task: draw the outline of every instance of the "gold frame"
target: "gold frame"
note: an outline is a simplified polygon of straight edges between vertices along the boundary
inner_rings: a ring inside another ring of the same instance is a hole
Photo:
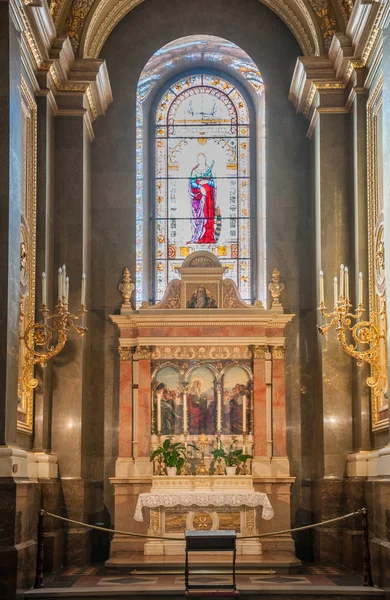
[[[376,239],[377,226],[381,218],[381,214],[379,210],[378,145],[378,116],[383,106],[383,77],[381,73],[367,102],[367,177],[368,237],[369,304],[370,319],[378,326],[381,313],[385,308],[386,294],[385,281],[380,291],[376,284],[376,262],[377,258]],[[379,397],[371,392],[371,415],[373,432],[388,428],[388,418],[379,419]],[[386,342],[384,338],[384,349],[382,361],[382,371],[387,373]]]
[[[25,385],[23,378],[25,368],[27,348],[23,339],[24,332],[29,323],[34,322],[35,314],[35,275],[36,253],[36,200],[37,186],[36,182],[37,170],[37,107],[35,99],[25,79],[22,74],[21,79],[20,95],[21,107],[24,115],[23,126],[24,144],[23,148],[24,160],[23,168],[24,176],[24,186],[21,229],[21,240],[25,245],[24,249],[26,254],[24,258],[27,269],[25,284],[21,281],[20,286],[19,348],[18,385],[18,395],[20,399],[20,405],[17,412],[17,428],[18,432],[31,435],[33,431],[33,406],[34,392]],[[30,366],[30,378],[34,377],[34,366]],[[21,250],[21,261],[23,259]]]

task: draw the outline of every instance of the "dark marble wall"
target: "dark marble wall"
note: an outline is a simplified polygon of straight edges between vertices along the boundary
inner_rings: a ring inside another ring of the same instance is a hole
[[[173,0],[162,3],[157,0],[150,0],[133,9],[117,26],[102,49],[101,55],[107,62],[114,100],[105,117],[98,120],[95,126],[95,139],[92,145],[92,243],[91,354],[91,388],[94,399],[94,432],[91,468],[96,478],[105,478],[105,506],[112,512],[112,491],[107,477],[113,475],[117,446],[118,379],[117,333],[108,320],[108,314],[118,312],[121,299],[117,290],[122,270],[126,266],[135,274],[135,102],[137,81],[144,66],[153,53],[169,41],[190,34],[212,34],[228,39],[243,48],[258,65],[266,83],[267,208],[267,233],[268,279],[274,265],[280,269],[286,288],[283,298],[285,309],[297,315],[288,331],[288,349],[286,357],[287,378],[288,450],[293,473],[297,478],[293,493],[293,522],[299,524],[310,519],[311,512],[309,487],[302,488],[301,477],[309,479],[312,473],[313,415],[315,403],[312,377],[315,340],[315,312],[313,308],[313,269],[315,254],[312,199],[310,177],[310,142],[306,137],[307,123],[302,116],[297,116],[293,107],[288,101],[288,92],[297,56],[301,55],[301,51],[289,30],[273,13],[256,0],[221,0],[211,3],[206,0],[190,3]]]

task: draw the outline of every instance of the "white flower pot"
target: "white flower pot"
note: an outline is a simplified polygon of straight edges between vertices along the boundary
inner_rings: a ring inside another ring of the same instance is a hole
[[[234,476],[236,473],[236,466],[226,466],[226,474],[229,476]]]
[[[172,476],[176,476],[177,474],[177,467],[167,467],[167,475],[171,477]]]

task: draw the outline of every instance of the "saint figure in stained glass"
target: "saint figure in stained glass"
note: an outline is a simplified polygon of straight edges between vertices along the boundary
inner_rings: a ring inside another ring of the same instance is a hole
[[[215,226],[214,222],[215,216],[215,205],[216,189],[212,171],[215,161],[213,160],[209,167],[206,157],[204,153],[199,153],[197,157],[198,164],[192,169],[189,184],[189,191],[191,202],[191,214],[192,240],[188,243],[205,244],[215,244]]]

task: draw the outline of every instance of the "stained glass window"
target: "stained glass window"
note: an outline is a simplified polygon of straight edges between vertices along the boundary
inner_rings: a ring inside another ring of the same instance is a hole
[[[237,283],[242,299],[251,301],[251,276],[250,253],[251,240],[250,219],[250,127],[248,106],[241,92],[230,82],[222,77],[206,74],[195,74],[180,79],[166,90],[160,98],[155,114],[155,239],[154,259],[155,271],[154,284],[156,301],[161,300],[169,281],[178,276],[176,269],[191,252],[205,250],[214,253],[227,268],[226,275]]]

